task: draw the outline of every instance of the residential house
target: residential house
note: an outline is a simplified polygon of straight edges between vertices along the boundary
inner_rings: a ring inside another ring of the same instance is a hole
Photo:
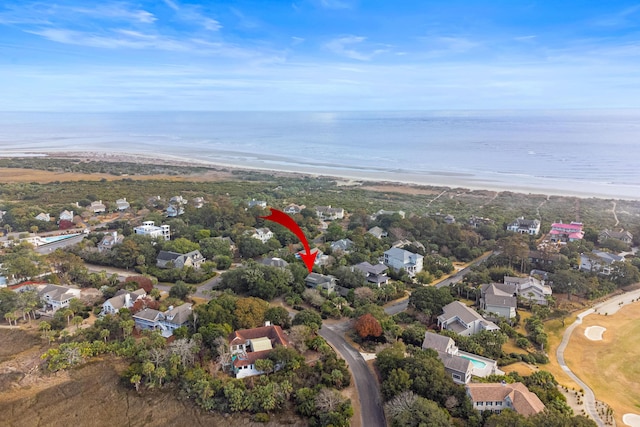
[[[310,273],[305,279],[305,283],[307,287],[312,288],[320,289],[325,291],[329,293],[335,292],[336,284],[336,277],[329,275],[325,275],[317,273]]]
[[[49,213],[47,213],[41,212],[43,213],[39,213],[35,218],[35,219],[40,221],[49,222],[51,218]]]
[[[101,315],[114,314],[118,313],[119,310],[123,308],[131,308],[137,300],[145,297],[146,293],[144,289],[140,288],[135,291],[131,292],[124,289],[119,290],[113,297],[106,300],[102,305]]]
[[[289,264],[284,260],[280,258],[276,257],[273,257],[269,258],[265,258],[260,261],[264,265],[273,267],[286,268]]]
[[[315,265],[321,266],[326,264],[329,260],[329,256],[328,255],[324,255],[322,251],[321,251],[317,248],[313,248],[312,250],[311,248],[311,253],[316,253],[314,264]],[[295,256],[298,259],[302,259],[301,255],[306,253],[306,251],[305,250],[301,250],[296,253]]]
[[[80,289],[73,288],[49,284],[37,286],[37,292],[43,303],[43,309],[46,311],[51,311],[55,312],[62,308],[68,307],[71,299],[80,297]]]
[[[333,252],[340,251],[346,253],[350,252],[350,249],[354,246],[354,242],[351,240],[347,238],[348,239],[343,239],[330,243],[330,247]]]
[[[267,207],[267,202],[262,200],[257,200],[253,199],[247,203],[248,207],[250,208],[258,206],[258,207],[263,208],[263,209]]]
[[[461,384],[465,384],[469,382],[472,376],[483,377],[494,374],[505,374],[497,366],[497,362],[494,360],[459,350],[452,338],[429,331],[427,331],[422,345],[422,349],[432,349],[436,351],[445,368],[445,371],[450,375],[454,382]]]
[[[609,239],[616,239],[621,241],[627,244],[631,245],[633,241],[633,234],[627,231],[621,230],[616,232],[606,229],[599,233],[598,239],[599,243],[602,243]]]
[[[501,329],[496,324],[484,318],[473,309],[458,301],[455,301],[443,307],[443,313],[437,318],[438,322],[438,326],[442,329],[449,330],[463,336],[470,336],[478,333],[482,331],[493,331]]]
[[[192,304],[186,303],[176,307],[170,306],[168,310],[163,312],[154,309],[146,308],[134,314],[133,319],[137,328],[141,330],[156,330],[160,331],[162,336],[167,338],[173,335],[174,330],[187,324],[192,311]]]
[[[178,196],[170,197],[169,204],[176,205],[185,205],[188,203],[187,199],[186,199],[180,195]]]
[[[256,369],[255,362],[261,359],[266,359],[271,351],[278,345],[288,347],[289,343],[288,339],[282,330],[280,326],[267,324],[266,326],[256,328],[239,330],[232,333],[228,338],[230,351],[232,355],[231,363],[233,372],[237,378],[242,378],[250,376],[263,374],[263,372]]]
[[[452,224],[455,223],[455,217],[452,215],[451,214],[447,214],[444,218],[444,222],[448,224]]]
[[[166,213],[165,213],[167,217],[176,217],[180,215],[184,214],[184,208],[179,204],[170,204],[166,209]]]
[[[58,219],[58,222],[65,221],[73,222],[74,218],[74,213],[73,211],[65,210],[61,212]]]
[[[370,216],[371,220],[375,220],[379,217],[383,215],[387,215],[391,216],[392,215],[397,214],[403,219],[404,219],[406,215],[404,211],[401,210],[397,211],[391,211],[380,209],[380,210]]]
[[[134,233],[148,236],[152,238],[162,238],[165,240],[170,240],[170,225],[163,225],[159,227],[155,225],[153,221],[145,221],[142,226],[134,227]]]
[[[388,233],[378,226],[375,226],[370,229],[366,232],[372,235],[378,239],[389,236],[388,235]]]
[[[404,269],[408,275],[412,277],[419,272],[422,271],[423,265],[423,255],[413,253],[403,249],[395,248],[391,248],[384,252],[384,264],[393,269],[396,270]]]
[[[98,243],[97,248],[99,252],[103,252],[110,251],[116,245],[121,244],[124,239],[124,236],[117,233],[117,231],[113,231],[112,233],[108,233],[104,235],[103,239]]]
[[[472,215],[469,219],[468,223],[471,227],[476,228],[487,225],[494,225],[495,221],[489,218],[479,217]]]
[[[544,284],[544,281],[538,279],[532,276],[522,277],[518,277],[504,276],[504,285],[511,285],[515,286],[517,295],[526,300],[532,302],[542,305],[547,305],[547,298],[552,295],[552,290],[550,286]]]
[[[274,235],[272,231],[265,227],[262,228],[254,229],[253,228],[253,232],[249,231],[247,233],[248,235],[249,233],[252,238],[259,240],[263,243],[267,243],[270,239],[274,237]]]
[[[321,220],[335,220],[344,218],[344,209],[340,208],[332,208],[330,204],[327,206],[315,206],[314,208],[316,212],[317,217]]]
[[[202,197],[195,197],[192,201],[193,206],[197,209],[199,209],[203,207],[204,205],[204,198]]]
[[[283,209],[283,213],[284,212],[291,215],[298,214],[304,209],[307,207],[305,205],[301,205],[293,204],[293,203],[288,205]]]
[[[515,221],[511,223],[507,226],[507,230],[523,234],[536,235],[540,232],[540,221],[536,219],[530,220],[523,217],[518,217]]]
[[[613,270],[613,263],[624,261],[624,257],[610,253],[597,250],[594,249],[590,254],[580,254],[580,271],[596,272],[603,275],[610,275]]]
[[[116,207],[118,211],[123,211],[130,208],[130,204],[131,203],[127,202],[126,198],[116,199]]]
[[[417,241],[411,241],[407,239],[401,239],[394,242],[393,241],[392,247],[399,248],[403,248],[407,246],[413,246],[420,249],[425,250],[426,250],[425,246],[421,243]]]
[[[516,318],[517,301],[516,294],[516,286],[499,283],[494,283],[490,284],[485,284],[481,286],[480,308],[484,311],[508,319]]]
[[[505,409],[510,409],[524,416],[530,416],[542,412],[546,407],[536,394],[530,392],[524,384],[519,382],[510,384],[505,382],[499,383],[471,383],[466,385],[467,394],[471,400],[474,409],[481,412],[488,411],[499,413]]]
[[[102,203],[102,199],[98,201],[93,201],[87,209],[93,212],[94,214],[107,212],[106,211],[106,206]]]
[[[553,242],[572,242],[577,240],[581,240],[584,236],[583,228],[583,224],[579,222],[572,222],[568,224],[562,223],[553,223],[551,227],[551,231],[549,233],[549,239]]]
[[[219,239],[223,241],[228,243],[231,250],[231,251],[235,251],[237,248],[234,241],[229,237],[224,237],[218,236],[216,237],[212,237],[215,239]]]
[[[195,269],[199,269],[205,260],[199,250],[195,250],[184,254],[162,250],[158,253],[156,266],[160,268],[175,268],[192,267]]]
[[[364,274],[368,282],[376,285],[379,287],[383,284],[387,284],[390,278],[384,274],[388,269],[387,265],[381,264],[377,264],[373,265],[368,262],[362,262],[352,267],[352,271],[357,270]]]

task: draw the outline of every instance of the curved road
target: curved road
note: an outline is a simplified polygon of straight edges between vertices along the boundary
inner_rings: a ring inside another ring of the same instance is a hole
[[[588,385],[586,384],[569,369],[565,362],[564,356],[564,352],[567,346],[572,333],[577,326],[582,323],[582,318],[587,315],[593,313],[595,309],[590,309],[580,314],[579,314],[575,322],[568,327],[565,331],[561,342],[556,352],[556,355],[558,362],[563,370],[578,384],[583,388],[585,397],[584,399],[586,408],[589,415],[596,423],[600,427],[605,427],[606,425],[597,412],[595,395]]]
[[[346,341],[343,336],[344,331],[341,330],[340,326],[344,326],[346,322],[331,326],[323,325],[319,331],[319,335],[329,342],[340,354],[345,360],[351,370],[360,402],[361,420],[362,427],[385,427],[386,425],[384,412],[377,382],[361,354]]]
[[[582,323],[583,318],[593,313],[596,313],[601,310],[606,313],[610,314],[614,314],[620,307],[633,301],[640,296],[640,290],[635,290],[614,297],[597,304],[592,308],[578,314],[576,321],[565,330],[562,340],[556,352],[557,359],[562,369],[578,384],[582,387],[585,393],[585,405],[587,409],[587,413],[591,416],[599,427],[605,427],[606,425],[597,412],[595,394],[580,378],[576,376],[566,364],[564,357],[564,352],[569,342],[571,335],[577,326]]]

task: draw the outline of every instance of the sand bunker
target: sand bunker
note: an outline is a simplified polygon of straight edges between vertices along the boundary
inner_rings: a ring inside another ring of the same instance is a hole
[[[606,328],[599,326],[590,326],[585,329],[585,336],[589,339],[593,341],[599,341],[603,339],[602,336],[603,334],[606,330]]]
[[[623,415],[623,421],[625,425],[633,427],[640,427],[640,415],[628,413]]]

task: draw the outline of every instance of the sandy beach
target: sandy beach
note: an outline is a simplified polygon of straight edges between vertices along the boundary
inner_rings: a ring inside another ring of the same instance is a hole
[[[69,158],[85,160],[116,162],[146,163],[187,166],[204,166],[218,169],[217,173],[209,174],[209,179],[213,180],[228,177],[227,172],[234,170],[251,170],[286,176],[310,176],[336,179],[340,185],[378,184],[367,186],[382,191],[391,191],[416,194],[433,194],[437,189],[476,190],[483,190],[499,192],[507,191],[516,193],[587,198],[640,200],[640,195],[634,187],[626,188],[622,186],[607,186],[603,184],[589,184],[577,189],[574,183],[564,183],[554,180],[529,182],[525,179],[517,179],[512,182],[479,178],[469,174],[441,173],[422,174],[401,172],[390,172],[333,168],[328,166],[296,165],[287,164],[276,167],[261,161],[243,161],[234,163],[214,161],[156,153],[99,152],[95,151],[75,152],[47,150],[28,152],[3,152],[1,157],[44,157]]]

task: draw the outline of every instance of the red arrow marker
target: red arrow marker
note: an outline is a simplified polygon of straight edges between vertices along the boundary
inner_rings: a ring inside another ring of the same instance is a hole
[[[271,215],[260,217],[261,218],[278,223],[290,230],[297,236],[304,246],[305,253],[301,254],[300,255],[310,273],[311,273],[317,254],[317,252],[311,252],[309,244],[304,233],[293,219],[285,213],[276,209],[271,208]]]

